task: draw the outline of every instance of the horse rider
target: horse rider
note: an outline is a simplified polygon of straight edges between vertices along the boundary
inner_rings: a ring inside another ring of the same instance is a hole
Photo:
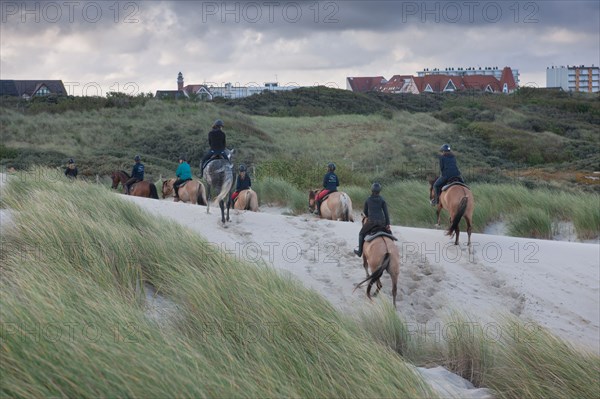
[[[386,202],[380,194],[382,188],[380,183],[376,182],[371,185],[371,196],[369,196],[365,202],[363,212],[364,215],[367,219],[363,225],[359,233],[359,242],[358,249],[353,251],[357,256],[361,257],[363,253],[363,246],[366,234],[373,233],[380,231],[385,231],[391,234],[390,225],[390,221]]]
[[[135,163],[132,169],[131,177],[125,182],[125,191],[127,195],[129,195],[130,187],[136,183],[144,180],[144,166],[141,162],[141,158],[140,155],[136,155],[134,158]]]
[[[463,181],[460,170],[458,168],[455,156],[451,150],[450,145],[444,143],[440,148],[439,162],[440,170],[440,175],[433,185],[434,193],[434,197],[431,201],[431,206],[436,206],[438,203],[440,193],[442,188],[450,179],[457,178],[461,181]]]
[[[209,160],[215,155],[222,155],[224,159],[228,159],[226,151],[226,137],[225,133],[222,129],[224,125],[223,120],[217,119],[214,123],[212,129],[208,134],[208,140],[210,148],[204,157],[201,162],[201,166],[200,177],[202,177],[204,169]]]
[[[185,155],[181,155],[179,158],[179,164],[176,173],[177,180],[173,183],[174,195],[174,199],[177,200],[179,199],[178,192],[179,187],[184,183],[188,181],[192,180],[192,175],[191,168],[189,164],[186,159]]]
[[[73,159],[71,157],[68,162],[67,166],[64,172],[64,175],[71,179],[77,178],[78,170]]]
[[[242,163],[239,167],[239,174],[237,178],[235,192],[232,193],[231,197],[231,201],[234,202],[241,191],[249,189],[251,186],[251,180],[247,173],[247,167]]]
[[[320,207],[322,199],[327,195],[333,192],[336,192],[339,185],[339,180],[335,172],[336,167],[334,163],[330,162],[327,167],[329,171],[324,175],[323,182],[323,188],[315,198],[315,214],[320,215]]]

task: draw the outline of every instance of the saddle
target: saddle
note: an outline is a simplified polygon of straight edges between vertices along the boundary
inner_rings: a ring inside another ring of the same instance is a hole
[[[321,203],[325,201],[332,193],[333,195],[333,192],[330,192],[327,194],[322,198],[321,198],[320,202],[321,200]]]
[[[441,192],[445,191],[451,187],[455,185],[459,185],[468,188],[466,189],[471,189],[464,182],[464,180],[459,176],[449,179],[448,182],[442,187]]]
[[[384,236],[382,237],[387,237],[395,241],[399,241],[398,240],[396,237],[389,233],[385,231],[379,231],[372,234],[366,235],[365,238],[365,242],[369,242],[378,237]]]
[[[213,155],[201,165],[201,170],[204,170],[208,165],[211,162],[218,159],[226,159],[230,164],[231,162],[231,157],[234,151],[235,150],[233,150],[226,149],[221,152],[213,154]]]
[[[188,183],[194,180],[190,179],[187,179],[189,180],[186,180],[183,182],[178,186],[179,188],[180,189],[186,185]]]

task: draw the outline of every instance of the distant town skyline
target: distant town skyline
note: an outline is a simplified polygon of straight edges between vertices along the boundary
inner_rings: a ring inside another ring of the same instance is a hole
[[[107,2],[95,1],[0,1],[0,78],[5,79],[62,79],[69,94],[79,95],[106,94],[109,90],[133,94],[177,89],[177,73],[182,71],[187,84],[262,86],[266,82],[302,86],[325,85],[345,89],[348,76],[384,76],[389,78],[397,74],[414,74],[427,68],[511,67],[519,70],[521,86],[546,86],[546,67],[566,65],[600,65],[600,2],[577,0],[573,1],[298,1],[239,1],[235,2],[185,1],[161,2],[126,1]]]

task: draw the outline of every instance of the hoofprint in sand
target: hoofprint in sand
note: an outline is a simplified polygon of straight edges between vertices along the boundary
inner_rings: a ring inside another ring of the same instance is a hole
[[[426,332],[429,338],[442,340],[450,333],[444,319],[453,310],[473,317],[473,321],[492,338],[502,334],[496,322],[501,314],[510,314],[540,324],[577,347],[600,354],[600,244],[563,242],[478,234],[472,234],[473,254],[469,254],[464,243],[458,248],[439,230],[392,226],[401,254],[401,273],[399,281],[398,310],[408,324],[409,330]],[[234,211],[228,228],[221,228],[216,210],[207,215],[205,207],[133,197],[123,197],[135,202],[151,213],[172,219],[198,232],[211,243],[234,256],[282,270],[299,278],[304,285],[317,291],[342,311],[354,312],[369,305],[364,290],[354,290],[354,285],[365,277],[362,260],[352,254],[361,224],[321,220],[311,215],[294,216]],[[391,302],[391,283],[384,273],[382,295]],[[462,232],[461,243],[467,237]]]

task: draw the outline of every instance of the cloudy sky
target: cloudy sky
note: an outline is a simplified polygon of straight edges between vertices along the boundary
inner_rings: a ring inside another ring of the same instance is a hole
[[[520,70],[520,84],[545,87],[545,72],[547,65],[600,64],[600,1],[582,1],[296,1],[276,0],[227,2],[219,1],[12,1],[1,0],[0,5],[0,75],[2,79],[63,79],[70,94],[83,95],[106,94],[109,90],[134,93],[176,88],[177,72],[182,71],[186,84],[205,83],[219,85],[229,82],[244,85],[261,85],[265,82],[310,86],[320,84],[344,88],[346,76],[383,76],[389,79],[393,74],[413,74],[425,68],[509,66]]]

